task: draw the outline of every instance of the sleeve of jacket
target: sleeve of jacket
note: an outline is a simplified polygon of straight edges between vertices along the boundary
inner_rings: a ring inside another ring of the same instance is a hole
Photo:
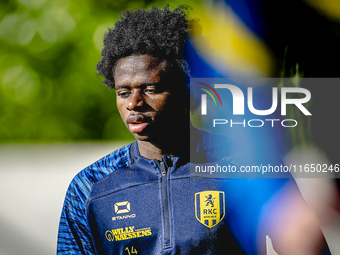
[[[57,249],[57,254],[94,254],[94,248],[86,218],[86,208],[91,186],[82,176],[84,173],[80,172],[73,180],[70,185],[66,194],[59,225]]]
[[[120,167],[127,166],[132,163],[129,153],[130,143],[97,161],[77,174],[70,184],[66,194],[61,216],[59,226],[57,249],[57,255],[68,254],[83,254],[81,255],[95,254],[95,248],[92,239],[89,227],[87,223],[87,218],[86,214],[87,206],[93,185]]]

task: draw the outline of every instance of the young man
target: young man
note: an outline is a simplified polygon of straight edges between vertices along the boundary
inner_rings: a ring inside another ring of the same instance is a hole
[[[105,37],[101,61],[96,65],[100,75],[104,76],[107,87],[116,89],[117,106],[123,121],[135,137],[136,141],[102,158],[79,173],[71,183],[67,192],[59,226],[58,247],[58,254],[245,254],[265,254],[266,246],[265,235],[270,234],[280,254],[304,254],[298,252],[307,247],[309,254],[317,254],[319,243],[302,247],[300,240],[301,233],[286,226],[292,226],[289,216],[296,212],[286,207],[292,201],[288,199],[287,193],[296,193],[296,187],[286,180],[190,178],[190,164],[218,160],[224,158],[235,158],[235,153],[226,139],[194,128],[189,123],[189,97],[185,82],[189,70],[184,58],[184,50],[189,31],[188,22],[184,7],[179,7],[172,11],[166,6],[164,9],[139,10],[123,13],[113,29],[109,30]],[[304,216],[310,215],[298,196],[290,196],[297,207],[301,209]],[[318,227],[310,223],[310,232],[320,235]],[[291,230],[292,236],[281,235],[278,229]],[[270,228],[263,222],[264,218],[270,223]],[[281,207],[276,206],[276,200],[280,200]]]

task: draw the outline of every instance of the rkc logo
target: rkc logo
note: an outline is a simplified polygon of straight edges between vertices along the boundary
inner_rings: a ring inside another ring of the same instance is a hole
[[[195,193],[195,215],[198,221],[207,227],[211,228],[217,225],[224,218],[225,214],[225,201],[224,192],[218,191],[205,191],[201,192]]]

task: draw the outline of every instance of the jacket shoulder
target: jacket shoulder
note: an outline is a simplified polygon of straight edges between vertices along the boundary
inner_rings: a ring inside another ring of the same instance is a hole
[[[122,167],[128,166],[131,162],[130,150],[131,144],[129,144],[111,153],[95,162],[78,173],[73,179],[70,184],[65,197],[64,203],[59,225],[58,239],[57,254],[94,254],[94,249],[92,242],[91,235],[87,224],[86,213],[87,204],[94,184],[101,180],[116,170]]]
[[[131,144],[129,144],[109,154],[98,160],[81,171],[77,174],[71,182],[67,191],[66,198],[72,198],[74,194],[80,195],[79,198],[81,202],[85,204],[88,197],[94,184],[104,178],[108,175],[121,167],[125,167],[131,164],[131,158],[129,150],[130,150]]]

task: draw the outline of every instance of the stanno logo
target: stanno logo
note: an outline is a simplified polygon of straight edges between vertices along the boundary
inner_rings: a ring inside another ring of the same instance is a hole
[[[114,209],[116,214],[120,214],[130,212],[130,202],[126,201],[122,202],[118,202],[114,204]]]
[[[116,216],[112,217],[112,221],[119,220],[129,219],[137,217],[136,216],[136,214],[132,214],[128,215]]]
[[[201,192],[195,193],[195,215],[198,221],[207,227],[211,228],[217,225],[224,218],[225,212],[225,201],[224,192],[218,191],[205,191]]]

